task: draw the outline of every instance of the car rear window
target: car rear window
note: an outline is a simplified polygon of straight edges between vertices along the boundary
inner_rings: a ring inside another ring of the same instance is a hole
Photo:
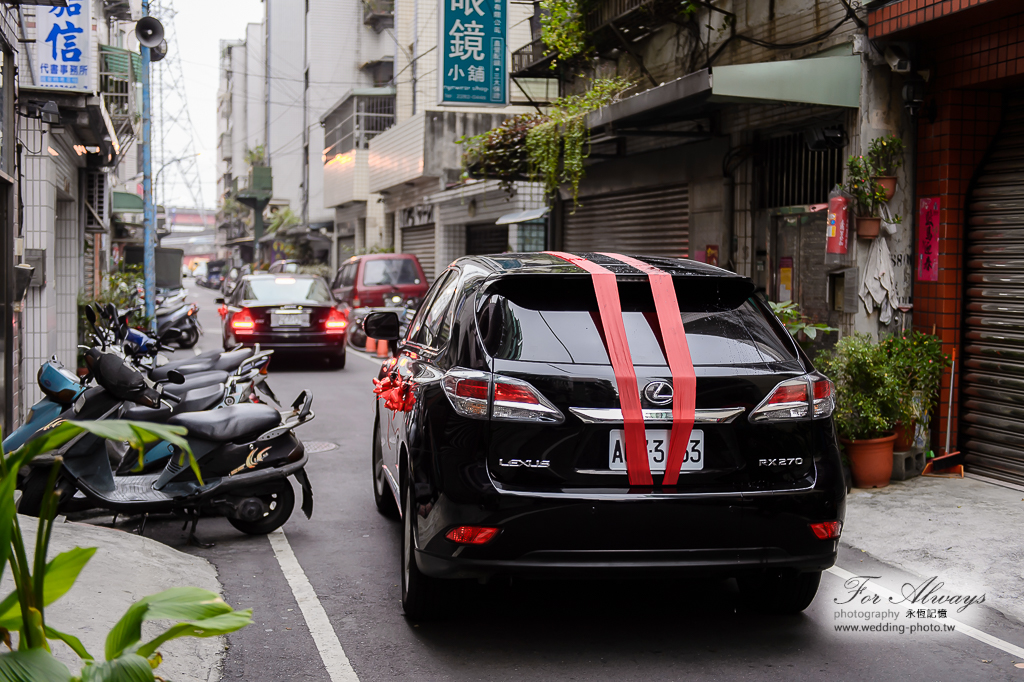
[[[610,364],[600,330],[596,299],[589,279],[582,288],[579,283],[549,282],[547,296],[539,296],[533,282],[514,283],[489,290],[502,307],[503,333],[494,355],[501,359],[556,363]],[[781,336],[775,322],[767,317],[762,306],[749,296],[738,299],[709,293],[715,288],[704,282],[697,288],[677,284],[677,295],[693,366],[734,366],[799,365],[791,343]],[[619,291],[630,354],[635,365],[665,365],[665,359],[655,332],[657,318],[649,284],[642,282],[619,283]]]
[[[281,277],[252,279],[246,281],[242,298],[246,300],[255,300],[262,303],[275,304],[311,302],[325,303],[331,301],[331,294],[324,282],[317,278],[301,278],[282,276]]]
[[[420,275],[413,260],[409,258],[393,258],[391,259],[380,259],[368,260],[364,263],[362,285],[367,286],[409,285],[421,283]]]

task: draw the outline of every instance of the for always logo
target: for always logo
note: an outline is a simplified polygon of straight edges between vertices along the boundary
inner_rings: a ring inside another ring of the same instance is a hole
[[[229,475],[234,475],[246,469],[253,469],[264,460],[271,447],[266,447],[258,452],[253,448],[247,456],[244,464],[231,471]]]

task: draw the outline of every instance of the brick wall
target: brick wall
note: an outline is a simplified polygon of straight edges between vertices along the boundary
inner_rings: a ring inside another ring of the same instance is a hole
[[[970,182],[999,127],[1002,108],[1001,91],[948,89],[937,93],[937,116],[934,124],[921,119],[918,129],[917,178],[917,198],[936,197],[940,198],[939,269],[938,282],[914,282],[914,326],[921,331],[940,335],[945,351],[950,354],[955,346],[962,355],[960,334],[964,279],[963,264],[967,195]],[[949,377],[948,372],[943,376],[940,405],[938,411],[938,434],[945,434]],[[956,440],[958,408],[954,400],[953,419],[953,444]],[[932,446],[942,446],[944,436]],[[954,389],[954,396],[960,391],[958,384]],[[917,212],[915,207],[914,221],[917,225]]]
[[[965,10],[1001,0],[903,0],[871,12],[869,16],[869,37],[876,38],[909,28]]]

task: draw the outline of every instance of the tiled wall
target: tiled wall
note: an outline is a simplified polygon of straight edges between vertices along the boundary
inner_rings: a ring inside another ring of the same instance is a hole
[[[917,198],[939,197],[941,210],[939,280],[934,283],[915,281],[913,302],[914,326],[924,332],[940,334],[947,353],[961,348],[962,304],[964,292],[963,260],[967,203],[970,182],[998,130],[1002,113],[1003,93],[993,81],[1012,75],[1024,74],[1024,12],[933,38],[929,43],[919,45],[928,59],[934,59],[936,79],[929,87],[927,101],[935,103],[935,121],[923,116],[918,121]],[[887,9],[906,17],[912,6],[949,14],[981,3],[962,0],[958,3],[906,0],[871,13],[872,28],[878,26]],[[945,434],[949,373],[942,378],[938,433]],[[953,434],[955,442],[959,406],[953,405]]]
[[[988,3],[1004,0],[903,0],[869,13],[869,37],[876,38],[926,22]]]
[[[76,364],[77,350],[77,295],[81,286],[81,241],[79,237],[79,223],[75,201],[58,201],[55,222],[54,284],[56,300],[56,316],[57,320],[56,351],[59,359],[68,367],[72,367]]]

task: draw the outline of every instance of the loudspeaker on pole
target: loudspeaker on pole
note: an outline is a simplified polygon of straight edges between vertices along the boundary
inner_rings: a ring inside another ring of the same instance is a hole
[[[164,29],[160,21],[153,17],[146,16],[140,19],[136,24],[136,33],[140,43],[145,47],[154,48],[158,47],[164,39]],[[163,53],[166,54],[166,48]]]

